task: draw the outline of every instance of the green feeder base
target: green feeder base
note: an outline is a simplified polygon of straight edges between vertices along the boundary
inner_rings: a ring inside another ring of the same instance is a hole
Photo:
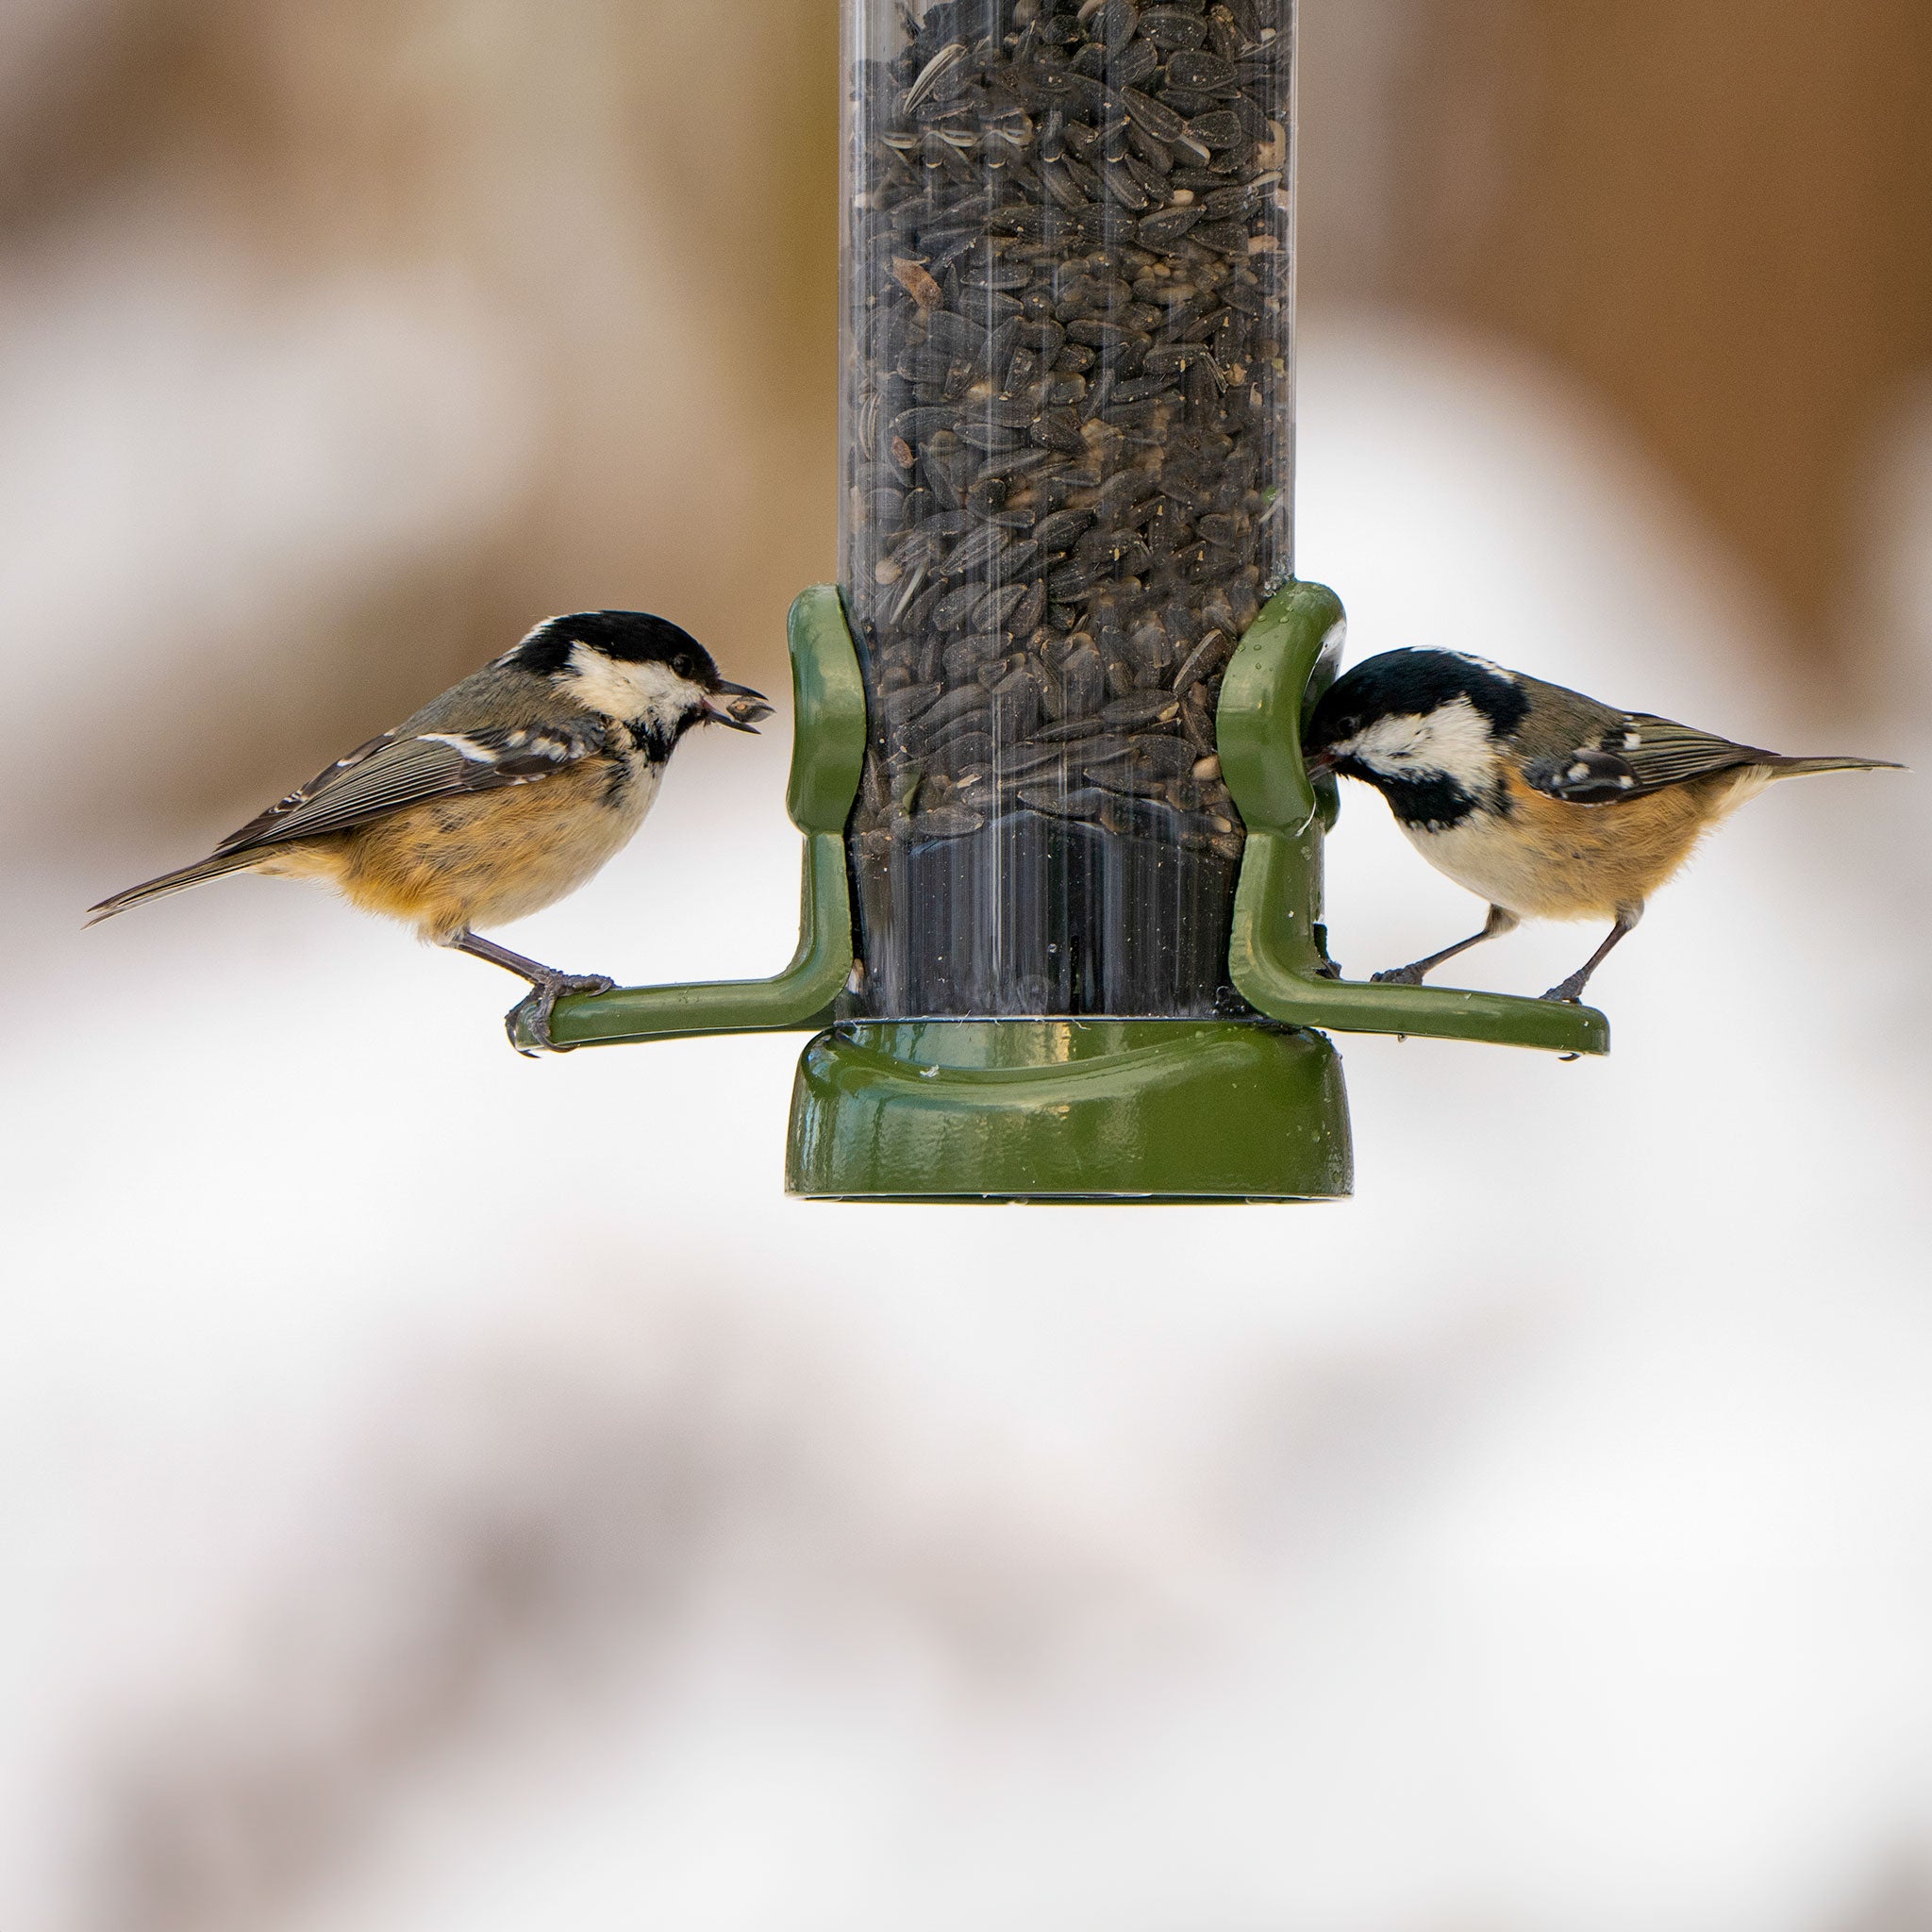
[[[1265,1023],[1095,1019],[845,1023],[820,1034],[806,1046],[795,1080],[788,1146],[787,1191],[801,1196],[840,1200],[1165,1202],[1298,1201],[1346,1198],[1353,1183],[1350,1129],[1340,1058],[1324,1034]]]

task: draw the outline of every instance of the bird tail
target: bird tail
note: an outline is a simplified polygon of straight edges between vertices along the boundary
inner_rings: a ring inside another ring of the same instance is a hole
[[[1842,771],[1885,769],[1903,770],[1908,768],[1897,762],[1852,757],[1822,757],[1812,758],[1780,757],[1771,761],[1771,775],[1775,779],[1792,776]]]
[[[92,908],[85,924],[91,925],[139,905],[158,899],[258,862],[263,856],[258,848],[241,852],[217,855],[123,891]]]

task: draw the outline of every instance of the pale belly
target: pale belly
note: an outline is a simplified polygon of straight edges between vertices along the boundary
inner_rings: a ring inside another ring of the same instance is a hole
[[[539,911],[579,888],[628,843],[643,821],[655,797],[658,774],[642,763],[616,804],[603,802],[608,770],[565,774],[513,791],[439,801],[397,814],[353,835],[339,882],[346,897],[369,910],[408,920],[429,938],[445,937],[464,928],[506,924]]]
[[[1514,808],[1507,817],[1478,815],[1439,832],[1404,824],[1405,835],[1432,866],[1472,892],[1521,917],[1557,920],[1611,919],[1624,908],[1640,908],[1683,863],[1705,830],[1765,782],[1762,771],[1749,769],[1600,807],[1564,803],[1512,786]]]
[[[1437,871],[1488,902],[1527,918],[1587,918],[1600,911],[1599,900],[1587,885],[1580,890],[1587,902],[1573,906],[1567,903],[1579,897],[1578,881],[1565,879],[1565,867],[1551,862],[1548,856],[1510,827],[1489,821],[1478,827],[1468,823],[1438,831],[1406,824],[1401,827],[1411,844]]]

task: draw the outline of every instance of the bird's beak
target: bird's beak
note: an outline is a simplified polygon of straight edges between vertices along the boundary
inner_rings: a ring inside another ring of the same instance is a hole
[[[1320,778],[1332,775],[1336,769],[1336,758],[1331,751],[1324,750],[1306,755],[1305,768],[1310,778]]]
[[[723,724],[732,728],[756,734],[758,723],[773,714],[774,708],[757,691],[722,679],[712,686],[702,709],[702,715],[706,722]],[[722,697],[727,701],[722,706],[714,701]]]

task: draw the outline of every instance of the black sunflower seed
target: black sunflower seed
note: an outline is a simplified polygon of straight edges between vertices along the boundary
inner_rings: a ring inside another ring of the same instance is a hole
[[[1185,132],[1187,124],[1184,116],[1141,89],[1130,87],[1123,90],[1120,96],[1126,114],[1151,137],[1165,143],[1172,143]]]
[[[1198,48],[1208,42],[1210,25],[1197,13],[1172,5],[1147,8],[1141,18],[1141,32],[1157,46],[1166,51]]]
[[[1210,630],[1184,659],[1174,678],[1174,689],[1176,695],[1184,697],[1199,684],[1223,667],[1231,654],[1232,646],[1225,633],[1218,628]]]
[[[1189,121],[1187,132],[1195,141],[1213,150],[1233,148],[1241,144],[1247,139],[1238,115],[1231,110],[1216,110],[1197,114]]]
[[[963,627],[982,594],[979,585],[969,583],[945,593],[940,600],[933,613],[934,621],[941,630],[958,630]]]
[[[991,736],[984,731],[962,731],[935,746],[931,756],[935,768],[950,775],[956,775],[974,767],[983,765],[991,760],[993,755],[994,745]]]
[[[1124,160],[1109,160],[1103,163],[1100,172],[1103,186],[1113,200],[1128,209],[1138,212],[1146,210],[1153,203],[1148,191]]]
[[[1168,92],[1179,89],[1212,94],[1234,92],[1241,83],[1234,63],[1218,55],[1196,49],[1178,49],[1171,55],[1166,69]]]
[[[1117,56],[1108,60],[1106,75],[1108,84],[1116,90],[1139,84],[1153,75],[1160,65],[1160,53],[1153,42],[1143,38],[1136,38]]]
[[[1086,787],[1068,790],[1051,786],[1036,785],[1021,788],[1018,793],[1019,801],[1033,810],[1053,816],[1092,822],[1100,817],[1107,805],[1108,794],[1097,787]]]
[[[1171,723],[1178,716],[1178,706],[1170,691],[1138,691],[1132,696],[1121,698],[1104,708],[1101,714],[1104,724],[1120,728],[1130,730],[1158,723]]]
[[[1111,53],[1123,49],[1135,35],[1140,22],[1139,9],[1132,0],[1105,0],[1089,25],[1089,32],[1092,39]]]

